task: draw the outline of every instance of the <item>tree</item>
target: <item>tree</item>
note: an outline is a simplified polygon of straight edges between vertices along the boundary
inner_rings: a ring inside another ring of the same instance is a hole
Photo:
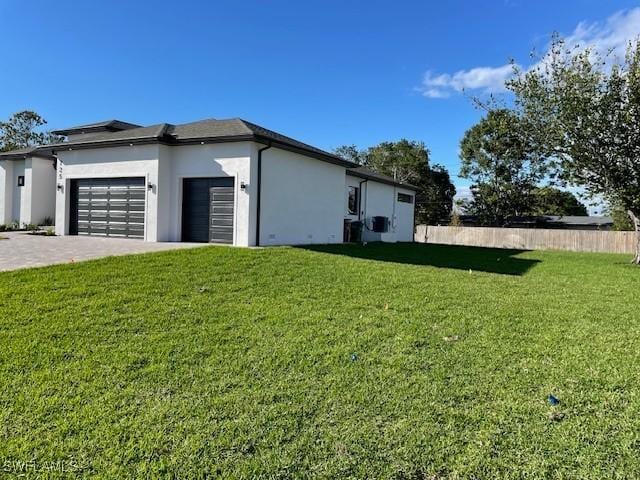
[[[586,216],[588,213],[586,206],[579,201],[573,193],[549,186],[535,188],[533,191],[533,200],[530,211],[526,214],[537,216],[541,215],[574,216]]]
[[[589,49],[583,49],[578,46],[568,47],[562,39],[555,37],[549,51],[537,65],[525,72],[516,70],[517,76],[506,84],[515,95],[515,104],[538,151],[547,157],[562,181],[585,186],[590,194],[602,196],[609,204],[622,206],[633,222],[637,240],[634,263],[640,264],[640,41],[631,43],[623,60],[604,57]]]
[[[544,177],[545,167],[524,129],[520,118],[512,111],[503,108],[489,111],[487,115],[465,133],[460,145],[460,156],[462,163],[460,176],[472,180],[472,200],[464,206],[469,213],[477,216],[481,224],[501,226],[511,217],[526,214],[531,204],[533,192],[538,182]]]
[[[357,146],[352,144],[353,145],[344,145],[337,148],[334,151],[335,154],[344,159],[360,165],[363,165],[366,161],[365,159],[366,155],[366,151],[359,150]]]
[[[416,219],[419,223],[433,224],[444,222],[448,223],[455,193],[455,188],[446,169],[440,165],[429,166],[430,152],[422,142],[412,141],[402,139],[396,142],[384,142],[364,150],[360,150],[354,145],[343,146],[334,150],[335,153],[345,159],[367,167],[377,172],[391,177],[401,183],[408,183],[420,188],[416,193],[415,205]]]
[[[39,127],[46,125],[46,120],[36,113],[32,111],[25,110],[14,114],[5,122],[0,122],[0,151],[6,151],[33,146],[42,145],[59,142],[61,137],[55,135],[45,131],[38,131]]]
[[[375,146],[368,149],[365,158],[365,165],[375,171],[382,174],[392,177],[398,182],[416,185],[428,177],[430,153],[423,142],[411,141],[402,139],[396,142],[383,142]]]
[[[634,231],[634,226],[629,216],[626,211],[623,207],[616,206],[611,209],[610,214],[612,218],[613,222],[613,230],[618,231]]]
[[[429,168],[427,176],[422,182],[418,182],[418,187],[422,187],[416,196],[416,218],[419,223],[428,224],[448,224],[450,220],[456,188],[451,181],[449,173],[444,166],[437,164]]]

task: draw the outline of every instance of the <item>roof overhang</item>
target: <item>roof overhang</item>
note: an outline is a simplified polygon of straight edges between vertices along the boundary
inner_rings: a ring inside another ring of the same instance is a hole
[[[53,134],[66,136],[71,135],[78,135],[102,132],[113,132],[142,127],[139,125],[117,120],[111,120],[109,121],[96,123],[52,131]]]
[[[55,154],[56,152],[89,149],[120,147],[139,145],[159,144],[173,146],[225,143],[254,142],[297,153],[351,169],[357,165],[335,155],[323,154],[312,149],[306,149],[260,135],[249,134],[243,135],[208,137],[197,137],[178,140],[169,135],[116,140],[112,139],[65,142],[44,147]]]
[[[55,160],[56,157],[50,152],[42,151],[38,148],[34,148],[33,150],[25,152],[20,151],[16,152],[8,151],[10,152],[0,152],[0,161],[5,160],[24,160],[28,158],[34,157],[50,159],[51,160]]]
[[[337,156],[328,154],[322,154],[322,153],[312,149],[307,149],[266,137],[254,134],[252,140],[259,143],[295,153],[314,158],[333,164],[346,167],[347,169],[357,166],[354,163],[343,159]]]
[[[391,179],[380,178],[379,176],[371,175],[363,172],[347,169],[347,175],[367,180],[389,185],[414,191],[418,191],[420,189],[418,187],[410,184],[406,184],[395,181]]]

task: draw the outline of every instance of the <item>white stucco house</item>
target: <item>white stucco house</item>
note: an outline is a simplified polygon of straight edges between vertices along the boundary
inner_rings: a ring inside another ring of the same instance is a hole
[[[0,154],[0,222],[38,223],[42,217],[55,214],[55,227],[57,235],[90,235],[132,237],[152,241],[228,243],[239,246],[255,246],[338,243],[350,240],[350,223],[360,221],[364,224],[362,239],[366,241],[413,241],[415,194],[416,188],[358,166],[332,154],[241,119],[209,119],[180,125],[164,124],[141,126],[115,120],[54,131],[67,139],[62,143]]]
[[[0,153],[0,225],[15,223],[22,225],[37,224],[42,224],[48,219],[53,219],[55,215],[55,159],[50,153],[42,152],[34,147]]]

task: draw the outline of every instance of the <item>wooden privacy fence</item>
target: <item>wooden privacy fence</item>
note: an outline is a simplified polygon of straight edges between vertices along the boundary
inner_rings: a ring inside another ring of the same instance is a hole
[[[437,226],[417,225],[415,236],[415,242],[441,244],[474,246],[494,248],[537,250],[563,250],[587,252],[634,253],[635,232],[543,229],[471,227]]]

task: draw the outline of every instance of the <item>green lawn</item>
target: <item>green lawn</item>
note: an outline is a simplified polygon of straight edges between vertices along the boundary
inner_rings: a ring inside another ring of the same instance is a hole
[[[191,477],[348,478],[573,478],[640,478],[640,269],[630,266],[626,256],[545,252],[521,252],[423,245],[373,245],[249,250],[214,247],[126,257],[0,274],[0,476],[24,462],[41,471],[55,461],[78,474],[107,478]],[[561,400],[555,408],[547,403],[549,393]],[[552,413],[563,413],[565,418],[550,420]]]

